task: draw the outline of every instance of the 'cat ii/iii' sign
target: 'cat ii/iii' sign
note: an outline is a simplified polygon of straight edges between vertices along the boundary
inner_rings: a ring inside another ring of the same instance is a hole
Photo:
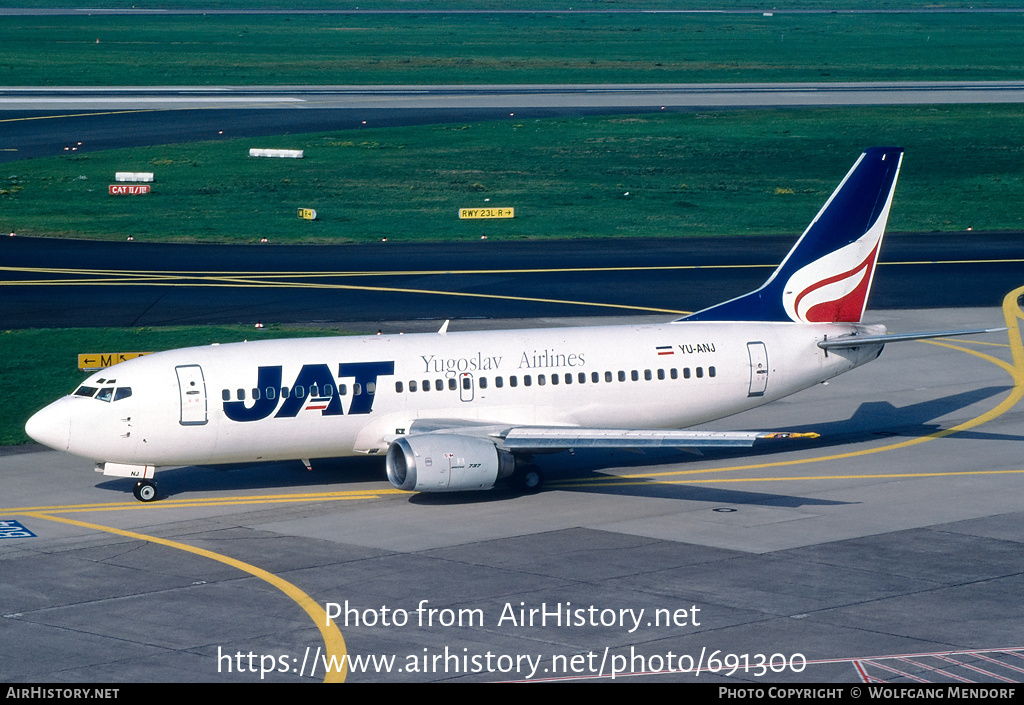
[[[465,219],[503,218],[514,218],[514,208],[499,208],[490,207],[486,208],[459,208],[459,219]]]

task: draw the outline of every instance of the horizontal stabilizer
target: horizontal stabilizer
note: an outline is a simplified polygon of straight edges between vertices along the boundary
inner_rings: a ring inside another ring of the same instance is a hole
[[[847,349],[870,345],[926,339],[999,332],[1006,331],[1007,327],[986,329],[951,331],[924,332],[916,333],[861,336],[857,335],[843,336],[836,338],[823,340],[816,343],[818,347],[826,350],[835,349]]]

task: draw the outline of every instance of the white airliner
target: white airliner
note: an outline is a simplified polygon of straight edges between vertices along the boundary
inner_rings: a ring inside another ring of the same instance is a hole
[[[718,432],[675,430],[725,417],[809,388],[878,357],[886,342],[984,331],[954,331],[886,336],[884,326],[861,323],[902,158],[901,148],[873,148],[864,152],[773,275],[758,290],[666,324],[477,332],[422,334],[260,341],[171,350],[123,362],[92,375],[75,392],[47,406],[29,419],[25,430],[36,442],[96,461],[103,475],[136,478],[135,497],[146,502],[158,497],[154,476],[158,466],[288,460],[382,454],[390,481],[399,489],[429,492],[486,489],[507,476],[527,492],[539,489],[542,479],[530,455],[572,448],[675,448],[749,446],[758,440],[790,436],[779,432]]]

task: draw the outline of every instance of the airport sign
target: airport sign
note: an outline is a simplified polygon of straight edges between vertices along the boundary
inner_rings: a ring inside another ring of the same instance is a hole
[[[126,352],[124,353],[87,353],[78,355],[78,366],[80,370],[85,371],[97,370],[112,366],[121,362],[150,354],[149,352]]]
[[[507,218],[514,218],[514,208],[504,208],[489,207],[485,208],[459,208],[459,219],[465,219]]]
[[[149,194],[151,188],[149,184],[111,184],[109,187],[109,195],[128,195]]]

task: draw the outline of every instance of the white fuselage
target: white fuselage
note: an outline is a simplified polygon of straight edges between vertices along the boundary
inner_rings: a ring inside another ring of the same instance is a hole
[[[330,457],[382,452],[418,420],[453,420],[519,426],[576,426],[598,428],[683,428],[734,414],[820,383],[877,357],[881,345],[827,352],[817,347],[817,341],[867,330],[855,324],[680,322],[666,324],[506,331],[271,340],[179,349],[138,358],[95,373],[82,386],[101,392],[63,397],[32,418],[33,436],[54,447],[100,462],[140,466],[157,466]]]

